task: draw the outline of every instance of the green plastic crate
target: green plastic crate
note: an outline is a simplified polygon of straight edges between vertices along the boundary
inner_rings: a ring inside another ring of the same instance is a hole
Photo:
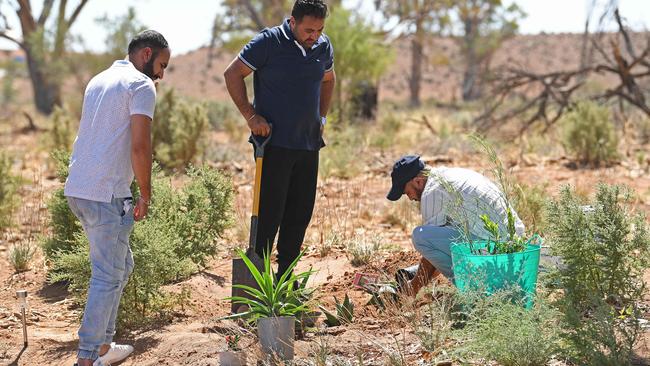
[[[478,291],[489,295],[501,289],[517,287],[521,290],[521,294],[528,308],[532,306],[536,288],[540,255],[540,244],[528,244],[526,250],[518,253],[490,255],[472,254],[468,243],[452,243],[451,250],[455,285],[461,293],[469,291]],[[488,241],[476,241],[471,244],[475,250],[485,249],[488,244]]]

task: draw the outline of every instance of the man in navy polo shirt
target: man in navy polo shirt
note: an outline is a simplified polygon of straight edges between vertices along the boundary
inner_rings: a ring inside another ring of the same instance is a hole
[[[323,0],[296,0],[293,6],[291,17],[278,26],[263,30],[249,42],[227,68],[224,75],[229,94],[245,119],[253,135],[268,136],[272,125],[273,131],[271,140],[265,152],[261,185],[259,220],[256,246],[258,254],[262,256],[265,250],[271,250],[278,230],[278,276],[284,273],[292,261],[298,256],[313,210],[316,193],[319,151],[324,145],[322,134],[335,83],[335,74],[333,68],[333,49],[329,39],[323,32],[328,9]],[[249,102],[244,80],[250,73],[254,73],[254,103]]]

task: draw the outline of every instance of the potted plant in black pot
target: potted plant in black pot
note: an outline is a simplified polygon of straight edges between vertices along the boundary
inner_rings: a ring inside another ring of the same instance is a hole
[[[267,355],[276,357],[282,360],[292,360],[294,355],[295,324],[297,315],[304,313],[309,310],[305,303],[294,301],[299,298],[306,287],[298,285],[312,274],[311,270],[297,274],[292,273],[294,268],[304,253],[304,251],[294,260],[284,274],[277,279],[271,268],[271,262],[269,252],[264,257],[264,267],[261,272],[250,260],[243,251],[237,250],[249,270],[254,278],[258,288],[242,285],[233,285],[238,288],[243,289],[250,298],[242,297],[232,297],[228,299],[236,303],[246,305],[249,309],[242,313],[232,315],[228,318],[244,318],[257,325],[257,331],[263,353]]]

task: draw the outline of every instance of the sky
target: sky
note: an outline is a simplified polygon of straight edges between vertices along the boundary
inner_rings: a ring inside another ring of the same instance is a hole
[[[138,18],[144,25],[160,32],[166,37],[174,54],[182,54],[208,44],[210,40],[212,23],[215,15],[219,9],[219,0],[90,0],[71,29],[72,33],[83,37],[86,49],[101,51],[105,48],[106,31],[94,20],[106,14],[113,18],[124,14],[129,6],[134,7]],[[587,5],[592,0],[514,0],[528,15],[520,24],[520,31],[526,34],[568,32],[582,32],[587,12]],[[619,6],[622,14],[635,30],[646,30],[650,28],[650,0],[619,0]],[[374,0],[343,0],[346,5],[371,10]],[[3,5],[0,11],[8,15],[9,20],[15,22],[16,18],[9,5]],[[0,49],[15,48],[11,42],[0,39]],[[32,0],[33,6],[38,12],[40,0]],[[513,0],[504,0],[509,5]],[[607,0],[598,0],[603,3]],[[76,4],[75,0],[69,3]]]

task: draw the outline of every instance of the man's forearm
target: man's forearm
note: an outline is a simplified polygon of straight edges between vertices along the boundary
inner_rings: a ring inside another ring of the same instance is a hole
[[[436,276],[440,273],[428,260],[423,257],[421,257],[417,272],[414,277],[409,283],[409,288],[407,288],[407,291],[411,291],[413,296],[417,295],[420,289],[425,286],[430,282],[432,278]]]
[[[141,197],[146,201],[151,201],[151,182],[152,160],[152,151],[151,142],[146,146],[133,147],[131,153],[131,160],[135,178],[139,188]]]
[[[327,116],[331,101],[334,89],[335,83],[335,79],[324,81],[321,83],[320,106],[320,115],[323,117]]]
[[[246,85],[243,77],[233,72],[226,71],[224,75],[226,86],[230,96],[244,118],[248,119],[255,114],[255,111],[248,99]]]

